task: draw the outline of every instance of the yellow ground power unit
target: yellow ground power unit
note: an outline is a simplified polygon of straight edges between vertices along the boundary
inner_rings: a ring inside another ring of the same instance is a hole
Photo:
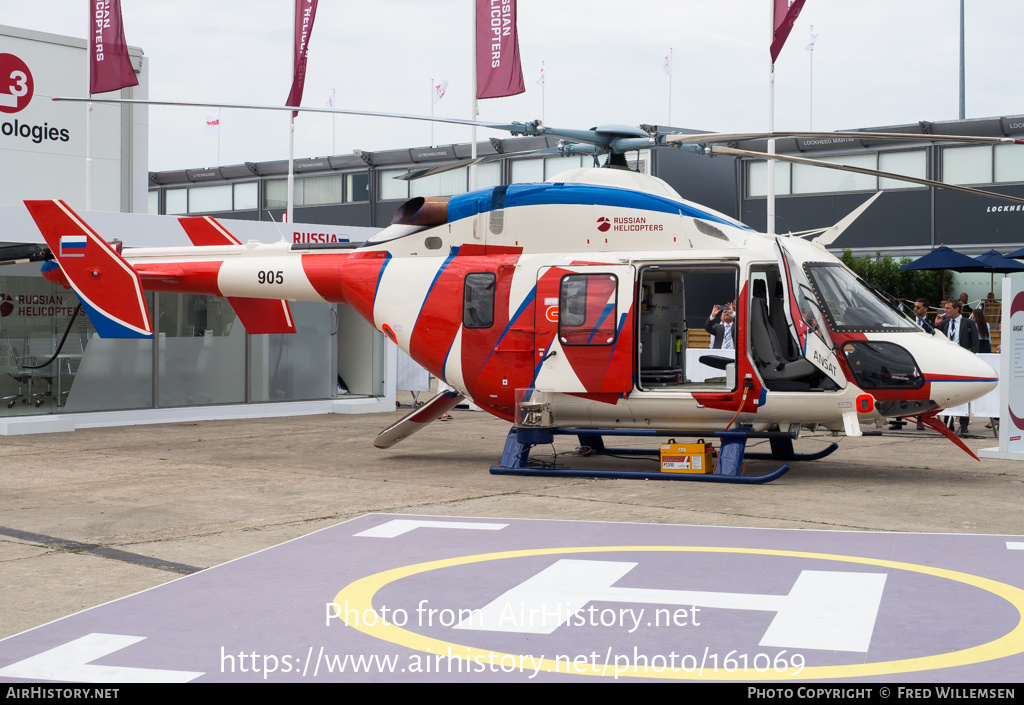
[[[672,438],[669,443],[660,445],[661,472],[700,474],[710,474],[714,472],[714,452],[711,443],[705,443],[702,438],[695,443],[677,444]]]

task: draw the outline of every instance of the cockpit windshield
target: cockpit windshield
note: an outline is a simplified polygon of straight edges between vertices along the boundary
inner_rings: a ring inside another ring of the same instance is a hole
[[[811,281],[817,297],[825,312],[829,326],[833,331],[842,332],[875,331],[913,331],[918,330],[911,321],[901,316],[890,307],[851,272],[840,265],[821,263],[805,264],[805,270]]]

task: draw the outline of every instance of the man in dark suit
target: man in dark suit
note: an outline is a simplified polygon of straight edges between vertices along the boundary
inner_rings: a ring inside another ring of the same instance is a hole
[[[914,307],[914,317],[915,323],[923,329],[927,333],[933,333],[934,327],[928,318],[929,301],[925,298],[920,298],[916,300]]]
[[[966,317],[969,318],[973,310],[971,306],[969,306],[968,301],[968,295],[965,291],[960,294],[959,300],[961,305],[961,314]]]
[[[711,348],[716,349],[736,349],[737,335],[737,327],[734,320],[735,316],[734,304],[727,304],[724,308],[716,304],[713,308],[711,315],[705,325],[705,330],[713,336]]]
[[[944,308],[944,315],[936,319],[936,328],[949,339],[964,348],[970,350],[974,353],[978,353],[980,342],[980,337],[977,325],[971,318],[961,315],[962,303],[958,300],[946,301]],[[960,435],[968,434],[969,417],[960,417]]]

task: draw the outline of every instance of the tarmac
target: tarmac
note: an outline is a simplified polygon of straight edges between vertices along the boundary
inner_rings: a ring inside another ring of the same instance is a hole
[[[436,422],[390,450],[376,450],[371,443],[378,432],[409,411],[408,406],[394,414],[332,415],[84,429],[72,433],[0,437],[4,485],[0,497],[0,639],[51,621],[366,514],[378,512],[439,516],[554,519],[708,526],[865,531],[1024,535],[1024,464],[1012,460],[973,459],[933,431],[906,430],[859,438],[834,437],[825,431],[804,434],[795,444],[797,452],[813,452],[836,440],[840,450],[820,461],[794,463],[791,472],[767,485],[726,485],[688,482],[492,476],[487,469],[499,460],[509,425],[481,412],[454,410],[452,420]],[[557,465],[655,470],[652,460],[578,458],[575,438],[558,437]],[[778,461],[750,461],[746,471],[759,474],[776,468]],[[997,445],[993,435],[966,440],[974,451]],[[530,458],[552,462],[551,449],[538,446]],[[618,445],[651,446],[651,439],[623,439]],[[983,433],[984,419],[974,419],[971,429]]]

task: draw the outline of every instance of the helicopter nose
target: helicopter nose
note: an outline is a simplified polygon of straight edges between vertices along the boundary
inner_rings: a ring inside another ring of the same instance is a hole
[[[998,381],[998,374],[988,363],[967,350],[951,345],[948,351],[948,358],[943,362],[942,370],[932,375],[927,375],[931,382],[931,397],[939,406],[945,408],[959,405],[978,399],[996,388]]]

